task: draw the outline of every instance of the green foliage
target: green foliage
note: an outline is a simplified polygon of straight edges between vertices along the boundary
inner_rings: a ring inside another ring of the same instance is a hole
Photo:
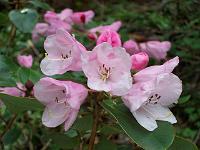
[[[1,94],[0,92],[0,98],[4,103],[9,110],[13,113],[19,113],[25,111],[32,110],[39,111],[43,110],[43,108],[42,104],[37,101],[36,99],[24,97],[16,97],[4,94]]]
[[[52,140],[53,144],[54,144],[59,148],[67,149],[71,149],[77,147],[79,143],[79,141],[78,137],[69,137],[66,135],[62,133],[52,132],[47,131],[49,132],[45,132],[45,138],[49,140]]]
[[[38,20],[38,15],[36,11],[32,9],[27,9],[27,8],[20,11],[18,10],[13,10],[9,13],[9,17],[13,24],[22,32],[26,33],[30,33],[33,29]]]
[[[169,150],[175,150],[179,149],[184,150],[198,150],[197,146],[195,145],[190,141],[177,136],[176,136],[174,141],[172,145],[170,146]]]
[[[124,131],[130,138],[132,140],[136,143],[141,147],[148,150],[164,150],[170,146],[172,144],[175,134],[174,130],[170,124],[165,122],[160,122],[158,123],[158,127],[155,131],[151,132],[147,131],[147,130],[140,126],[128,110],[124,105],[118,104],[110,100],[105,100],[102,104],[103,108],[116,119],[117,122],[121,127]]]

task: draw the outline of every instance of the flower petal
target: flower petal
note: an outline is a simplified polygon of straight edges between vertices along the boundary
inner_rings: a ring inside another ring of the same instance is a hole
[[[174,103],[177,103],[177,101],[180,96],[182,92],[182,83],[180,79],[175,75],[171,73],[166,73],[158,76],[156,80],[156,88],[154,92],[156,95],[156,93],[160,95],[161,97],[158,102],[160,104],[166,106],[168,106]]]
[[[40,66],[41,70],[44,74],[49,76],[57,74],[62,74],[69,70],[70,69],[69,67],[71,64],[73,60],[71,59],[73,58],[63,59],[60,57],[60,59],[55,59],[49,58],[48,56],[44,58],[41,62]]]
[[[140,71],[134,75],[134,80],[137,82],[142,81],[146,81],[150,80],[154,78],[158,75],[162,73],[171,73],[176,66],[178,65],[179,61],[179,57],[176,57],[166,62],[162,65],[157,65],[148,67]]]
[[[42,117],[42,122],[45,126],[50,127],[55,127],[63,123],[69,116],[70,112],[70,108],[65,106],[64,104],[59,104],[51,103],[53,104],[49,104],[45,109]]]
[[[135,118],[140,125],[146,129],[150,131],[152,131],[158,127],[156,122],[155,119],[150,115],[152,114],[147,113],[146,110],[145,111],[142,107],[136,111],[133,111],[132,113]]]
[[[157,105],[151,104],[147,104],[149,105],[145,105],[144,104],[143,109],[147,110],[145,111],[152,115],[154,119],[157,120],[167,121],[173,124],[174,123],[178,122],[177,121],[175,117],[171,111],[170,112],[169,108],[161,106],[162,105],[156,104]]]
[[[72,125],[76,119],[78,115],[78,111],[74,110],[72,110],[69,115],[69,116],[65,122],[65,125],[64,128],[66,132]]]

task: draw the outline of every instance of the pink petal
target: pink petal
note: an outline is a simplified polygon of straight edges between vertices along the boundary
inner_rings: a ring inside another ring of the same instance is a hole
[[[69,116],[71,109],[62,104],[57,104],[53,103],[48,105],[47,106],[44,111],[43,114],[42,118],[42,122],[45,126],[50,127],[55,127],[63,123]]]

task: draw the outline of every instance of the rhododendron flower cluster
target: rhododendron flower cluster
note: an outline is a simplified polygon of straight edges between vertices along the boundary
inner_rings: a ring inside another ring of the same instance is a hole
[[[52,11],[47,11],[44,15],[44,19],[45,23],[37,23],[32,33],[32,37],[34,41],[38,40],[40,36],[45,36],[44,46],[45,56],[40,64],[41,71],[47,76],[60,75],[70,72],[82,72],[87,80],[87,83],[83,84],[78,83],[67,80],[57,80],[52,77],[44,77],[37,82],[34,87],[34,95],[45,107],[42,118],[42,123],[48,127],[56,127],[64,123],[64,129],[67,130],[72,126],[78,115],[81,106],[90,94],[97,94],[107,95],[109,99],[115,97],[120,97],[123,102],[127,107],[140,125],[146,129],[152,131],[157,128],[156,120],[167,121],[171,123],[176,123],[176,119],[170,110],[169,107],[176,103],[182,92],[182,84],[180,79],[172,73],[173,69],[179,64],[179,58],[177,57],[167,61],[162,65],[148,66],[149,59],[166,60],[167,53],[171,47],[170,41],[148,41],[140,43],[133,39],[123,42],[118,31],[122,25],[122,21],[116,21],[109,25],[102,25],[89,29],[85,29],[84,25],[90,22],[94,16],[94,12],[90,10],[82,12],[73,12],[73,10],[67,8],[59,13]],[[77,29],[73,29],[73,24],[77,24],[79,28],[78,30],[87,36],[89,41],[93,40],[96,42],[96,46],[86,48],[76,39],[75,35],[71,35],[72,30],[76,32]],[[18,56],[17,59],[19,64],[24,67],[30,68],[32,65],[32,56]],[[6,87],[0,91],[6,93],[13,95],[19,95],[14,87],[8,93]]]
[[[57,13],[53,11],[47,11],[44,15],[44,19],[45,23],[38,23],[36,24],[34,30],[33,28],[32,37],[33,41],[37,42],[39,40],[40,36],[45,36],[45,37],[49,35],[55,34],[58,29],[63,29],[68,31],[69,32],[71,31],[73,23],[74,24],[79,24],[77,25],[83,24],[87,24],[94,16],[94,12],[91,10],[83,12],[72,12],[74,11],[68,8],[67,8],[58,13]]]
[[[63,29],[58,29],[56,33],[47,37],[44,43],[44,48],[47,53],[45,57],[41,62],[41,69],[44,74],[50,76],[58,74],[63,74],[69,71],[82,71],[87,79],[87,87],[84,85],[70,81],[62,81],[47,77],[42,78],[34,87],[34,95],[41,103],[45,105],[45,109],[42,118],[43,124],[48,127],[55,127],[63,123],[65,124],[65,130],[67,130],[71,127],[77,116],[81,105],[85,102],[88,93],[93,92],[99,93],[103,92],[107,92],[111,97],[120,95],[124,103],[129,109],[138,122],[142,126],[151,132],[157,127],[156,120],[160,120],[167,121],[174,124],[176,120],[169,108],[172,104],[176,103],[182,91],[182,84],[180,79],[175,74],[171,73],[178,64],[180,58],[176,57],[166,62],[160,66],[152,66],[145,68],[148,64],[149,58],[148,54],[141,50],[141,46],[129,40],[128,44],[124,44],[127,49],[129,43],[134,43],[133,48],[139,48],[139,53],[134,52],[130,54],[130,48],[127,53],[127,50],[121,46],[121,39],[116,31],[106,30],[100,35],[96,45],[92,50],[88,50],[69,33]],[[133,74],[132,70],[138,73]],[[163,43],[160,46],[162,50]]]

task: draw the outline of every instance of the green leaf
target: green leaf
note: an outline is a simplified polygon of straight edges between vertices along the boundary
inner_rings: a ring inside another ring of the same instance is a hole
[[[116,145],[110,141],[105,138],[107,137],[102,137],[101,136],[100,141],[96,146],[95,144],[95,150],[117,150],[117,145]]]
[[[63,79],[67,80],[71,80],[75,82],[82,83],[87,83],[87,78],[86,80],[85,76],[83,72],[68,72],[62,75],[54,75],[53,78],[62,80]]]
[[[33,110],[40,111],[38,110],[43,110],[43,105],[36,100],[36,99],[24,97],[17,97],[4,94],[0,93],[0,98],[4,103],[9,110],[14,113],[19,113],[24,111]]]
[[[30,73],[30,69],[26,68],[19,68],[18,72],[17,72],[19,79],[22,84],[25,84],[29,79]]]
[[[18,128],[16,127],[12,129],[7,132],[3,138],[3,143],[6,145],[12,144],[16,141],[18,141],[16,140],[20,137],[21,133],[21,130]]]
[[[38,81],[42,76],[42,74],[29,68],[19,68],[17,72],[18,76],[19,79],[21,83],[25,84],[28,80],[32,81],[34,83]]]
[[[13,10],[9,13],[9,17],[13,24],[22,32],[27,33],[31,33],[31,32],[33,29],[38,20],[38,14],[35,10],[31,9],[24,9],[20,11],[18,10]]]
[[[197,146],[190,141],[181,137],[176,136],[173,143],[170,147],[169,150],[180,150],[178,149],[183,150],[198,150]]]
[[[173,128],[171,124],[167,122],[158,122],[158,128],[153,131],[152,132],[148,131],[139,125],[127,108],[124,105],[115,103],[110,100],[105,100],[102,104],[101,102],[102,107],[117,120],[117,122],[128,136],[138,145],[146,150],[164,150],[168,148],[172,143],[175,135]]]
[[[10,71],[15,72],[18,68],[18,66],[13,62],[14,61],[9,58],[9,57],[1,55],[0,56],[0,70],[1,72],[5,71],[3,72]]]
[[[186,95],[188,96],[183,96],[179,98],[178,103],[181,104],[185,103],[189,101],[191,97],[191,95]]]
[[[91,130],[93,122],[93,118],[92,115],[85,115],[85,116],[78,118],[77,119],[74,124],[72,128],[77,130],[82,133],[84,133],[90,130]]]
[[[6,14],[2,13],[0,13],[0,26],[6,26],[9,22],[8,16]]]
[[[44,9],[45,10],[52,10],[52,9],[47,3],[39,1],[40,0],[32,0],[28,2],[30,3],[35,6],[35,7]]]
[[[53,132],[49,132],[45,131],[45,136],[47,139],[51,139],[54,145],[55,143],[57,146],[57,147],[65,149],[73,149],[79,145],[79,139],[78,137],[74,137],[72,138],[67,136],[67,135],[60,133]]]

